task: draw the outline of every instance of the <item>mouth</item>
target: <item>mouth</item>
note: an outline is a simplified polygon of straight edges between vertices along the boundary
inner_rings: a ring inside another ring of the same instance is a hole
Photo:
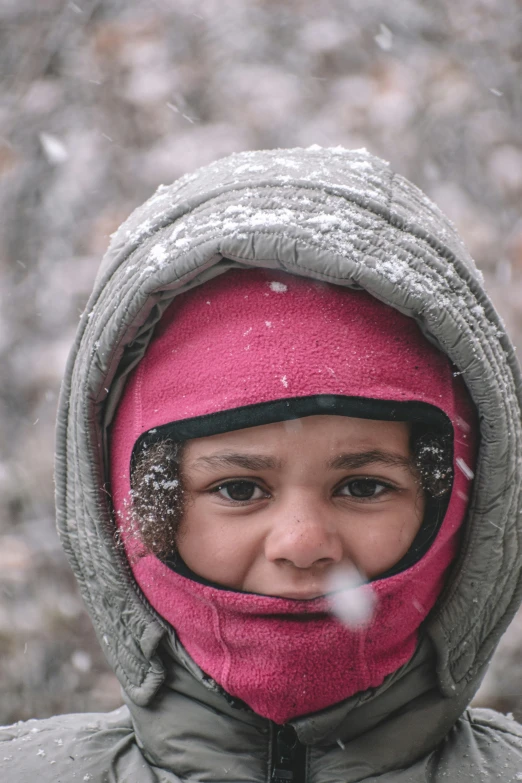
[[[292,600],[307,601],[313,600],[324,596],[324,592],[313,591],[307,590],[309,591],[300,590],[302,591],[293,591],[278,593],[275,597]]]

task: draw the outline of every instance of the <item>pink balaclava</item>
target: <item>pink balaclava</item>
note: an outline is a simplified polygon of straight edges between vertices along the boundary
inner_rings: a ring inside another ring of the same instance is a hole
[[[128,380],[112,428],[110,450],[113,503],[135,579],[154,609],[173,626],[182,644],[201,669],[227,691],[261,715],[281,724],[295,717],[314,712],[379,684],[410,659],[416,649],[419,627],[435,603],[458,545],[458,532],[465,515],[474,460],[472,437],[475,415],[464,386],[448,359],[425,339],[414,321],[363,292],[266,270],[231,271],[177,297],[162,318],[145,355]],[[145,550],[140,541],[126,532],[130,495],[130,462],[134,444],[143,433],[167,424],[274,401],[310,397],[319,395],[342,396],[403,403],[425,403],[444,412],[453,426],[455,478],[444,520],[428,552],[406,569],[353,590],[372,591],[375,604],[371,621],[360,627],[347,627],[332,613],[328,597],[301,601],[244,593],[201,582],[175,570]]]

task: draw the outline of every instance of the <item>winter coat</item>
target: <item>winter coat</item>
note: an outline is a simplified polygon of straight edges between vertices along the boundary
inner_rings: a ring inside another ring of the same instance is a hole
[[[316,148],[243,153],[215,163],[167,187],[163,186],[119,228],[103,261],[69,361],[59,407],[56,468],[58,529],[102,646],[122,686],[125,707],[108,714],[70,715],[18,724],[1,730],[0,780],[9,783],[71,783],[147,783],[154,781],[292,781],[299,783],[502,781],[522,780],[522,726],[489,710],[467,709],[499,639],[519,605],[521,584],[520,534],[522,478],[520,406],[521,379],[512,346],[482,286],[482,279],[450,223],[419,190],[366,152]],[[442,595],[423,627],[413,659],[376,688],[280,728],[229,697],[187,655],[172,630],[150,607],[134,582],[122,548],[116,543],[107,480],[107,434],[127,375],[142,356],[156,323],[175,295],[234,267],[255,265],[362,289],[417,320],[427,337],[448,355],[461,372],[480,415],[480,449],[461,549]]]

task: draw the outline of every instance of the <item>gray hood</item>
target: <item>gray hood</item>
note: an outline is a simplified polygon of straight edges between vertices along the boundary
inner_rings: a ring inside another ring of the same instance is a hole
[[[417,320],[428,339],[446,353],[461,372],[480,415],[480,448],[473,491],[460,554],[441,597],[426,623],[426,643],[434,652],[438,693],[422,703],[424,731],[435,745],[460,714],[478,686],[486,664],[519,603],[522,561],[520,557],[521,470],[520,376],[514,350],[482,286],[482,279],[449,221],[416,187],[391,171],[386,163],[362,150],[312,148],[241,153],[219,161],[168,186],[163,186],[118,229],[101,266],[93,294],[82,318],[61,393],[57,432],[56,489],[59,532],[103,648],[125,691],[130,706],[142,711],[165,684],[164,648],[171,631],[149,605],[133,579],[122,549],[115,545],[115,531],[107,485],[107,432],[128,373],[139,361],[164,310],[177,294],[237,266],[261,266],[368,291],[371,295]],[[313,742],[313,726],[326,737],[334,722],[343,720],[336,709],[302,723],[302,737]],[[389,704],[389,683],[381,709],[391,712],[405,703]],[[409,691],[408,703],[427,689],[425,685]],[[196,679],[202,675],[195,665],[184,663]],[[416,680],[407,666],[404,679]]]

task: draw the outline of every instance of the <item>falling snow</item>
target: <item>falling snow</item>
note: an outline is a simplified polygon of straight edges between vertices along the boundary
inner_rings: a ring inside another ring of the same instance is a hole
[[[355,566],[346,566],[332,571],[329,578],[327,587],[328,595],[333,612],[342,623],[349,627],[357,628],[367,625],[371,622],[376,604],[376,597],[370,584],[366,582]]]
[[[40,143],[49,162],[55,164],[62,164],[69,159],[69,153],[64,143],[57,137],[48,133],[43,132],[39,134]]]
[[[456,458],[456,464],[458,467],[468,480],[472,480],[474,477],[474,473],[471,469],[461,457]]]

